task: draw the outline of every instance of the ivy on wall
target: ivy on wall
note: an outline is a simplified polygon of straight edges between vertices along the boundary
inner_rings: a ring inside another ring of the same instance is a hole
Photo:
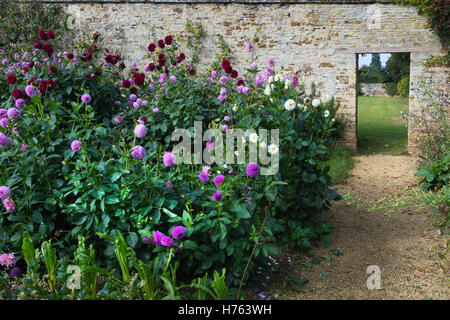
[[[36,1],[12,0],[0,0],[0,48],[5,48],[10,45],[14,44],[17,49],[30,50],[30,45],[36,37],[39,29],[52,29],[55,33],[62,28],[64,28],[67,15],[63,12],[60,6],[56,4],[48,5]]]

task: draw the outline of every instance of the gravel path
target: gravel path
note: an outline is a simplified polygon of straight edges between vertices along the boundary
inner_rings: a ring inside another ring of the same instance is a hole
[[[308,278],[309,282],[295,290],[287,289],[275,284],[268,284],[267,290],[271,290],[272,298],[301,300],[312,299],[450,299],[449,259],[447,253],[442,259],[438,254],[448,252],[449,237],[442,234],[440,230],[434,227],[433,223],[440,215],[430,210],[414,213],[404,207],[388,217],[380,213],[368,213],[348,205],[343,200],[335,203],[328,217],[332,225],[336,227],[336,231],[330,234],[331,244],[327,246],[321,246],[304,253],[293,250],[278,257],[281,268],[279,276],[273,275],[272,278],[291,276],[297,279]],[[337,187],[341,195],[349,193],[363,200],[368,199],[377,200],[389,194],[394,194],[404,187],[417,183],[414,174],[418,158],[403,156],[372,155],[355,157],[356,161],[350,177]],[[371,265],[379,266],[381,273],[381,289],[368,290],[367,281],[369,275],[366,268]],[[309,263],[311,269],[305,268],[305,262]],[[341,250],[337,255],[335,249]]]

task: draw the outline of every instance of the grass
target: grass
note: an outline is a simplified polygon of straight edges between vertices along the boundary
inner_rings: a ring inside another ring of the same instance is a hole
[[[349,173],[353,166],[354,160],[352,157],[355,153],[346,149],[342,149],[336,145],[331,149],[331,159],[326,163],[330,166],[329,173],[330,177],[333,184],[336,184],[342,181],[348,177]]]
[[[363,96],[358,98],[358,126],[357,130],[358,134],[358,153],[367,155],[368,154],[407,155],[407,129],[406,124],[401,117],[401,111],[408,112],[408,99],[395,97],[369,97]]]

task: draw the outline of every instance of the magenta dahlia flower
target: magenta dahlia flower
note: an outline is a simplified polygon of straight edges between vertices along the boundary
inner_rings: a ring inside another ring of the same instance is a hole
[[[11,108],[7,110],[7,114],[8,118],[12,118],[17,119],[20,117],[20,110],[16,108],[12,107],[14,108]]]
[[[169,152],[165,152],[164,156],[163,157],[163,161],[164,165],[170,167],[174,165],[175,165],[176,160],[176,156],[173,153]]]
[[[24,100],[20,98],[21,99],[17,99],[15,103],[15,105],[18,109],[22,109],[25,105],[25,101]]]
[[[0,126],[5,129],[6,129],[9,123],[9,122],[8,118],[4,118],[0,119]]]
[[[83,144],[82,143],[80,140],[74,140],[71,144],[71,149],[75,152],[79,152]]]
[[[218,202],[222,200],[223,199],[223,195],[219,192],[215,192],[212,197],[212,198],[214,201],[218,201]]]
[[[172,235],[174,239],[181,239],[186,235],[186,231],[185,227],[181,226],[176,226],[172,231]]]
[[[0,199],[6,199],[11,193],[11,191],[9,187],[7,186],[0,186]]]
[[[160,241],[161,242],[161,246],[168,247],[172,247],[174,243],[173,239],[172,238],[167,236],[163,236]]]
[[[162,237],[164,237],[166,236],[162,233],[158,231],[155,231],[153,235],[153,242],[154,242],[156,246],[161,246],[161,241]]]
[[[147,130],[146,126],[142,124],[137,124],[135,128],[134,133],[135,134],[137,138],[142,138],[146,136],[147,134]]]
[[[138,146],[134,146],[131,154],[133,158],[137,160],[141,160],[145,157],[146,153],[146,151],[142,146],[136,145]]]
[[[205,172],[202,171],[199,175],[199,179],[203,182],[205,183],[209,181],[209,175]]]
[[[256,177],[259,173],[259,166],[255,163],[251,163],[247,165],[246,171],[247,175],[252,178]]]
[[[13,266],[16,261],[16,259],[13,253],[9,254],[5,253],[1,253],[3,254],[0,254],[0,265],[4,266],[9,268],[9,267]]]
[[[225,176],[223,175],[219,175],[214,178],[214,183],[217,188],[220,188],[221,184],[222,185],[225,178]]]
[[[14,211],[15,209],[15,202],[11,199],[5,199],[4,198],[3,203],[7,211]]]
[[[90,103],[92,99],[90,95],[88,94],[83,94],[81,97],[81,101],[87,104],[89,104]]]

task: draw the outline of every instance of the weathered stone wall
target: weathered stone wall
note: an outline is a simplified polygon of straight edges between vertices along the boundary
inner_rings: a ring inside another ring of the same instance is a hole
[[[71,15],[68,24],[76,38],[99,31],[109,47],[120,52],[130,60],[144,64],[147,60],[146,46],[151,42],[169,33],[174,35],[184,33],[186,19],[202,24],[207,34],[201,45],[199,66],[209,64],[220,50],[217,34],[221,34],[233,52],[233,65],[238,65],[241,72],[249,65],[252,55],[246,51],[246,45],[256,33],[261,37],[254,53],[258,63],[264,66],[270,56],[277,61],[277,70],[302,76],[308,88],[313,81],[323,95],[335,96],[341,105],[340,111],[348,120],[344,144],[352,148],[356,148],[356,85],[357,53],[396,52],[411,52],[411,81],[415,82],[424,77],[431,79],[443,90],[448,91],[449,76],[448,69],[424,70],[423,63],[433,55],[445,54],[437,37],[428,27],[426,19],[416,13],[416,8],[395,5],[385,1],[356,0],[340,1],[232,1],[228,4],[224,1],[139,1],[100,0],[93,1],[62,1],[66,11]],[[410,103],[410,111],[417,111],[419,106],[412,93]],[[414,142],[410,140],[410,151],[414,152]]]
[[[361,92],[362,92],[364,96],[388,96],[383,86],[383,83],[360,83],[361,87]]]

